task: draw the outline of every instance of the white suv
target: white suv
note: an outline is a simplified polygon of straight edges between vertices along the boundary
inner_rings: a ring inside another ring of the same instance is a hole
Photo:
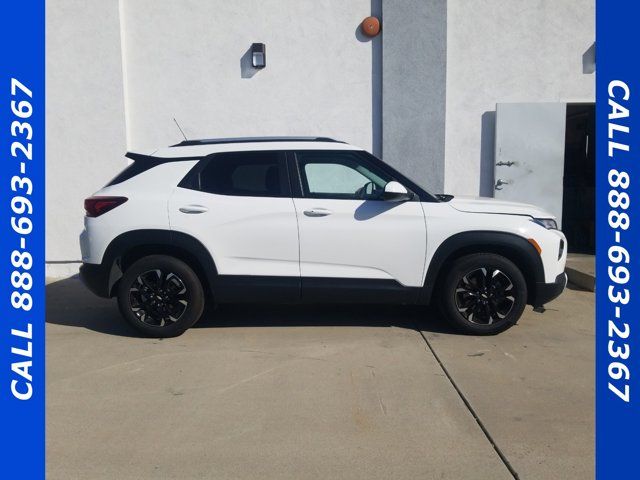
[[[566,285],[565,265],[567,244],[552,215],[534,206],[488,199],[453,198],[447,195],[431,195],[403,175],[362,149],[328,138],[273,137],[187,141],[146,155],[127,153],[133,162],[104,188],[85,201],[85,228],[81,235],[82,261],[81,278],[96,295],[117,298],[121,313],[132,325],[149,336],[167,337],[181,334],[201,317],[206,301],[221,303],[251,302],[306,303],[364,303],[439,304],[442,314],[463,333],[494,334],[508,328],[518,320],[527,304],[539,307],[559,295]]]

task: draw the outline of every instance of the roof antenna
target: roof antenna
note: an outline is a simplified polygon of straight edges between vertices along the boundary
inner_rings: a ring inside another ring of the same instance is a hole
[[[189,141],[188,140],[185,134],[177,121],[175,117],[173,119],[174,121],[181,133],[184,138],[185,141]]]

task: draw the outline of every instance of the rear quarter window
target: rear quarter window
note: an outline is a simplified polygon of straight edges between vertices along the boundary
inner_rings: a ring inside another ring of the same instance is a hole
[[[106,186],[110,186],[118,184],[130,179],[150,169],[159,164],[158,162],[155,162],[138,160],[129,165],[111,180]]]

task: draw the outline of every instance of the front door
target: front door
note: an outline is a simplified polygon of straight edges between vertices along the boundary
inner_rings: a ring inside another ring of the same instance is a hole
[[[318,279],[326,285],[334,278],[337,286],[344,281],[362,280],[362,285],[388,285],[393,284],[404,287],[419,287],[423,284],[426,243],[426,229],[423,211],[419,200],[400,202],[383,201],[381,197],[385,184],[395,179],[368,160],[368,154],[357,151],[297,151],[295,157],[301,192],[294,199],[299,228],[300,260],[303,294],[310,279]]]

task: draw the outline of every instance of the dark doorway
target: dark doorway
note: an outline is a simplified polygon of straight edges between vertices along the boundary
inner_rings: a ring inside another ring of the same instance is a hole
[[[595,104],[588,104],[567,104],[567,111],[563,189],[562,229],[568,240],[569,252],[574,253],[595,254]]]

